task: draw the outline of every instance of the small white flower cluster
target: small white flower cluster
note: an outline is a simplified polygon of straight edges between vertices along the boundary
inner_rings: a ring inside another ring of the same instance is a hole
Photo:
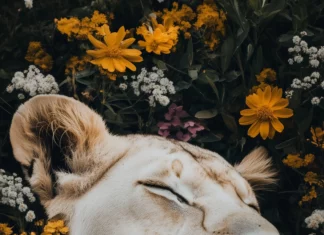
[[[293,79],[293,83],[291,85],[292,88],[298,89],[302,89],[306,90],[311,88],[312,86],[317,84],[320,78],[320,73],[318,72],[314,72],[309,76],[304,77],[302,80],[301,80],[297,78]]]
[[[302,37],[306,36],[308,34],[304,31],[300,33],[301,37],[297,35],[294,36],[292,40],[294,44],[294,47],[289,47],[288,52],[292,54],[293,58],[289,58],[288,63],[292,65],[292,64],[297,63],[301,63],[304,61],[304,57],[305,55],[309,57],[309,62],[310,66],[314,68],[318,68],[320,64],[320,62],[324,62],[324,46],[319,49],[317,47],[311,46],[313,47],[308,47],[308,45],[306,41],[302,40]]]
[[[33,8],[33,0],[24,0],[26,8],[30,9]]]
[[[305,221],[307,228],[314,229],[312,230],[317,230],[321,224],[324,224],[324,210],[314,210],[310,216],[305,219]]]
[[[175,88],[172,81],[165,77],[164,72],[156,67],[153,67],[151,72],[148,72],[146,68],[142,68],[141,73],[137,77],[133,75],[130,77],[134,80],[131,83],[131,85],[134,90],[134,94],[138,96],[142,93],[149,95],[149,103],[151,107],[155,107],[157,102],[163,106],[167,106],[170,102],[170,100],[167,95],[176,93]],[[127,85],[122,83],[120,86],[120,89],[127,88]],[[127,80],[127,76],[124,76],[124,79]]]
[[[291,99],[293,95],[294,91],[295,90],[287,90],[289,91],[285,91],[285,96],[287,99]]]
[[[9,93],[13,92],[14,89],[27,93],[31,96],[34,96],[38,94],[55,94],[59,92],[59,87],[55,80],[55,78],[51,75],[44,76],[40,71],[35,65],[30,65],[28,69],[23,72],[19,71],[15,73],[10,85],[7,87],[6,91]],[[23,93],[18,94],[18,99],[24,99],[25,97]]]
[[[31,222],[36,218],[35,214],[32,210],[28,210],[27,201],[28,198],[28,203],[32,203],[36,201],[36,199],[34,195],[29,187],[25,187],[22,183],[22,178],[18,177],[16,173],[14,173],[11,175],[6,174],[5,170],[0,169],[0,204],[7,205],[16,208],[21,212],[27,212],[25,218],[27,222]]]

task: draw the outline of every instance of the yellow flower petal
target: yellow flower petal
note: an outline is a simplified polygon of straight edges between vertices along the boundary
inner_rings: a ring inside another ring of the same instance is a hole
[[[293,116],[293,110],[288,108],[282,108],[284,109],[275,110],[273,113],[275,117],[280,118],[288,118],[292,116]]]
[[[269,134],[269,122],[265,121],[266,122],[262,122],[260,126],[260,134],[264,141],[268,136]]]
[[[113,58],[112,60],[115,68],[116,68],[117,71],[121,72],[125,72],[126,67],[125,65],[121,60]]]
[[[267,105],[267,103],[268,105],[271,99],[271,87],[269,86],[267,86],[264,91],[264,98],[263,103]]]
[[[128,68],[133,71],[136,71],[136,66],[134,64],[123,58],[121,58],[121,59],[127,68]]]
[[[260,128],[261,122],[257,121],[253,123],[250,127],[248,131],[248,135],[253,138],[255,138],[260,132]]]
[[[123,40],[126,35],[126,32],[124,26],[123,26],[121,27],[120,27],[117,33],[115,41],[115,45],[120,45],[121,41]]]
[[[273,127],[276,131],[280,133],[284,130],[284,126],[283,125],[278,119],[275,118],[271,120],[271,123]]]
[[[273,111],[274,110],[278,110],[284,108],[288,106],[289,102],[287,99],[283,99],[283,98],[281,99],[272,106]]]
[[[89,50],[85,51],[88,52],[86,53],[93,57],[98,58],[104,57],[106,55],[106,51],[102,49],[103,50]]]
[[[121,42],[121,48],[127,48],[132,44],[134,43],[135,39],[136,38],[129,38]]]
[[[239,124],[242,125],[249,125],[253,123],[257,120],[257,116],[255,115],[253,116],[244,116],[239,119]]]
[[[97,48],[101,49],[105,49],[106,47],[106,45],[100,41],[96,39],[91,35],[88,35],[88,38],[91,43]]]
[[[256,114],[257,113],[255,109],[243,109],[245,110],[241,110],[240,113],[242,116],[252,116]]]

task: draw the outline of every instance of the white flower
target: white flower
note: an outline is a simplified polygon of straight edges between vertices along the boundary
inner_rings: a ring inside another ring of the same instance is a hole
[[[17,204],[19,205],[23,203],[24,201],[24,199],[22,198],[17,198],[16,201]]]
[[[296,45],[293,49],[296,53],[302,52],[301,51],[301,47]]]
[[[288,47],[288,52],[291,53],[295,51],[295,49],[291,47],[289,49]]]
[[[159,103],[163,106],[167,106],[170,102],[169,98],[166,96],[160,96],[158,99]]]
[[[31,189],[29,187],[25,187],[22,189],[22,193],[26,195],[30,193],[31,193]]]
[[[324,80],[320,85],[322,88],[323,90],[324,88]]]
[[[315,230],[319,228],[320,225],[324,223],[324,210],[314,210],[312,214],[304,220],[306,224],[308,229],[309,228]]]
[[[300,44],[300,46],[305,48],[309,46],[308,45],[306,41],[301,41]]]
[[[300,55],[298,55],[294,57],[294,61],[298,63],[301,63],[303,61],[303,57]]]
[[[18,207],[19,211],[24,212],[28,209],[28,206],[25,204],[21,203],[21,205],[20,203]]]
[[[322,60],[323,62],[324,60],[324,47],[323,46],[318,50],[317,54],[318,58]]]
[[[24,0],[25,2],[25,4],[26,8],[31,9],[33,6],[33,0]]]
[[[21,99],[25,99],[25,95],[21,93],[18,94],[18,99],[23,100]]]
[[[9,199],[8,204],[9,202],[9,206],[14,207],[16,206],[16,204],[15,200],[11,199]]]
[[[312,59],[314,60],[310,60],[309,62],[312,67],[317,68],[318,67],[320,63],[317,59]]]
[[[164,0],[156,0],[160,3],[164,2]]]
[[[8,197],[12,198],[16,198],[17,196],[17,192],[13,191],[9,191],[8,196]]]
[[[304,79],[304,82],[310,82],[311,80],[309,76],[305,76],[307,77],[304,77],[303,81]]]
[[[44,76],[36,66],[32,65],[30,65],[27,71],[24,71],[24,73],[19,71],[15,73],[10,85],[8,86],[7,91],[8,92],[12,92],[13,90],[14,89],[22,91],[30,95],[30,96],[34,96],[38,94],[55,94],[59,92],[59,88],[57,83],[55,82],[55,78],[51,75]],[[19,100],[20,99],[24,99],[22,95],[18,95]]]
[[[125,90],[127,89],[127,84],[123,83],[122,82],[119,86],[120,89],[124,91]]]
[[[319,79],[320,77],[320,73],[318,72],[313,72],[311,75],[311,77]]]
[[[125,81],[129,78],[127,76],[123,76],[123,78]]]
[[[298,44],[300,43],[301,39],[300,37],[296,35],[296,36],[293,37],[293,43],[297,45]]]
[[[291,90],[289,91],[285,91],[285,94],[286,98],[291,99],[293,95],[294,91],[295,90]]]
[[[25,218],[27,222],[32,222],[36,217],[34,211],[30,210],[29,210],[26,215]]]
[[[321,99],[318,97],[313,97],[311,101],[311,104],[315,106],[315,105],[319,105]]]
[[[294,61],[291,57],[289,60],[288,58],[288,63],[291,65],[293,65]]]
[[[8,93],[12,93],[14,89],[14,86],[12,85],[8,85],[10,86],[7,86],[6,90]]]
[[[300,31],[300,34],[303,38],[303,36],[307,36],[307,32],[306,31],[302,31],[301,33]]]

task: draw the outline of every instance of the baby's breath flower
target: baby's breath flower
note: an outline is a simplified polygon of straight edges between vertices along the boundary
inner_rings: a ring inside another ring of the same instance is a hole
[[[293,43],[297,45],[299,45],[299,44],[301,40],[302,39],[298,36],[294,36],[293,39]]]
[[[30,9],[33,8],[33,0],[24,0],[26,8]]]
[[[324,223],[324,210],[314,210],[312,214],[304,220],[306,224],[308,229],[309,228],[315,230],[317,230],[318,229],[320,225]]]
[[[311,101],[311,104],[315,106],[318,105],[319,105],[319,104],[321,100],[321,98],[317,97],[313,97]]]
[[[309,62],[312,67],[317,68],[318,67],[320,63],[317,59],[312,59],[314,60],[310,60],[310,62]]]
[[[27,222],[32,222],[36,217],[34,211],[30,210],[29,210],[26,215],[25,218]]]

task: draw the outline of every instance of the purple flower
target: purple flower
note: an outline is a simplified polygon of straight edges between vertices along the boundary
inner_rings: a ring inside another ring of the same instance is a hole
[[[182,141],[187,142],[191,139],[191,137],[189,133],[184,134],[182,131],[178,131],[176,134],[177,139]]]
[[[200,124],[193,121],[188,121],[184,124],[184,128],[188,128],[187,129],[192,135],[192,137],[196,137],[197,133],[198,132],[204,130],[205,128],[201,125]]]
[[[168,113],[165,114],[165,119],[169,121],[170,121],[174,118],[176,117],[179,118],[187,117],[189,116],[187,112],[183,110],[183,106],[178,106],[174,103],[169,106],[169,110]]]

